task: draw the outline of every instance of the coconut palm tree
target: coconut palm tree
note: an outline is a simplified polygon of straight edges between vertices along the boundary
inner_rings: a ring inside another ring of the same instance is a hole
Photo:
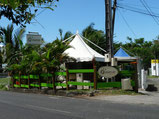
[[[16,56],[19,56],[14,54],[18,54],[22,49],[23,45],[22,39],[24,36],[25,30],[26,29],[22,28],[17,29],[14,33],[14,28],[13,24],[9,25],[6,27],[8,28],[0,27],[0,32],[3,44],[5,45],[5,57],[6,55],[5,61],[6,63],[10,63],[12,60],[13,64],[16,60],[18,63],[18,57]]]
[[[82,35],[86,38],[88,39],[97,45],[104,49],[106,49],[105,46],[106,41],[104,32],[101,30],[94,29],[94,23],[92,23],[82,31]],[[88,45],[98,52],[102,54],[105,53],[90,43],[86,41]]]
[[[53,71],[60,70],[60,65],[66,62],[71,59],[68,55],[64,53],[65,50],[71,47],[69,45],[66,41],[64,44],[61,40],[56,40],[54,41],[53,42],[46,45],[43,49],[42,60],[43,69],[45,69],[47,71]]]
[[[68,38],[72,36],[73,34],[69,31],[67,31],[64,35],[63,37],[63,30],[61,29],[59,29],[60,36],[60,40],[63,41]],[[59,39],[58,37],[57,39]]]
[[[51,43],[45,44],[47,45],[42,48],[39,47],[39,49],[37,48],[29,47],[25,46],[23,49],[23,56],[20,62],[19,63],[15,63],[11,65],[10,64],[9,70],[12,71],[16,70],[15,74],[16,73],[20,71],[26,74],[35,74],[46,73],[50,73],[54,72],[58,70],[60,70],[60,65],[63,64],[72,58],[70,58],[63,52],[67,49],[70,48],[70,47],[67,42],[64,43],[60,40],[56,40]]]

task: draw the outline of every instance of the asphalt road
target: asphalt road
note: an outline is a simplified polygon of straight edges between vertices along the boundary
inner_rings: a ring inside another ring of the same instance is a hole
[[[140,104],[140,105],[131,104],[131,105],[127,104],[123,104],[113,103],[109,101],[105,101],[89,99],[85,99],[73,98],[56,96],[52,96],[36,94],[32,94],[20,93],[10,92],[0,91],[0,119],[159,119],[159,106],[153,105],[144,105]]]

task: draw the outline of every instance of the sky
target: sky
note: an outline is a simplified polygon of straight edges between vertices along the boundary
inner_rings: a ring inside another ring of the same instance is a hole
[[[75,34],[78,29],[79,33],[81,33],[84,28],[85,28],[92,23],[95,23],[94,28],[100,30],[105,30],[105,5],[104,0],[59,0],[55,9],[54,7],[54,11],[48,10],[43,11],[41,14],[39,14],[36,18],[39,23],[38,22],[37,24],[35,20],[32,20],[32,23],[26,25],[26,35],[29,31],[32,32],[39,32],[39,34],[41,34],[44,39],[46,43],[51,42],[56,39],[59,35],[59,28],[63,29],[63,33],[70,31]],[[157,24],[152,17],[153,16],[136,13],[125,9],[117,8],[116,15],[115,23],[114,40],[116,42],[121,42],[125,43],[129,41],[127,41],[127,36],[131,37],[132,39],[139,38],[145,38],[146,41],[150,41],[156,38],[159,34],[159,19]],[[140,0],[117,0],[119,6],[126,8],[133,9],[142,12],[147,12]],[[159,0],[145,0],[152,12],[159,16]],[[3,18],[0,21],[0,26],[5,27],[10,23],[7,19]],[[24,37],[24,44],[26,41],[26,37]],[[40,10],[37,12],[39,13],[42,11]],[[16,25],[15,28],[19,28]]]

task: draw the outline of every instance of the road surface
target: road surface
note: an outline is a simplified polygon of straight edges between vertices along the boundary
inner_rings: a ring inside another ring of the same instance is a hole
[[[0,119],[159,119],[159,106],[155,105],[144,105],[140,104],[140,105],[133,104],[113,103],[110,101],[106,101],[90,99],[71,98],[69,97],[52,96],[36,94],[18,93],[12,92],[0,91]]]

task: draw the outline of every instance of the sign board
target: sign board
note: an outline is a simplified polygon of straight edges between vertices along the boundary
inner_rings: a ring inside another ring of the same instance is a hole
[[[41,35],[37,34],[27,34],[27,44],[37,45],[41,45],[42,43],[42,39]]]
[[[100,67],[98,71],[98,74],[103,77],[107,78],[111,78],[116,76],[118,74],[118,70],[116,68],[109,66],[102,66],[104,67]]]
[[[154,60],[156,59],[152,59],[151,62],[152,63],[159,63],[159,60],[158,59]]]

